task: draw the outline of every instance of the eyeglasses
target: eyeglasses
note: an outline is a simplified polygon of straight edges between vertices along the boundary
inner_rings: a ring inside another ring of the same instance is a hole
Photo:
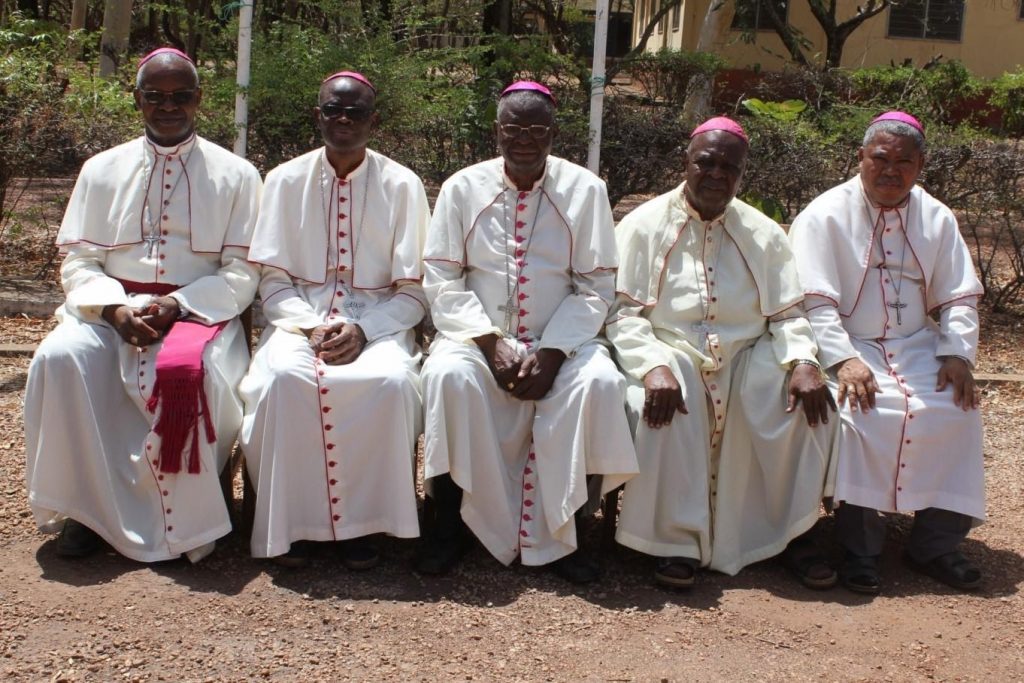
[[[551,126],[540,125],[538,124],[527,126],[523,126],[516,124],[500,124],[499,128],[503,136],[511,139],[518,138],[522,133],[526,132],[531,137],[538,140],[545,138],[551,130]]]
[[[373,112],[370,108],[359,106],[345,106],[335,103],[326,103],[319,106],[321,116],[325,119],[331,120],[339,118],[343,116],[353,122],[363,122],[370,118]]]
[[[170,92],[155,90],[140,90],[139,92],[143,101],[150,105],[162,105],[169,98],[174,105],[179,106],[184,106],[194,102],[196,95],[196,90],[190,89]]]

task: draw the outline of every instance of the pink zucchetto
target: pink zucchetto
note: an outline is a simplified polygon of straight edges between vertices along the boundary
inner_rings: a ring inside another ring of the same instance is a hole
[[[925,133],[923,126],[918,119],[911,115],[900,111],[890,111],[882,114],[873,119],[870,125],[886,121],[893,121],[906,124],[914,128],[920,132],[923,137]]]
[[[351,71],[340,71],[329,76],[322,81],[322,85],[339,78],[349,78],[357,81],[367,86],[377,95],[377,89],[365,76],[357,72]]]
[[[194,62],[188,54],[182,51],[172,47],[162,47],[154,50],[142,57],[138,63],[137,69],[141,69],[147,62],[156,57],[165,54],[174,55],[181,58],[194,65]]]
[[[739,138],[745,143],[749,143],[749,139],[742,127],[738,123],[731,119],[723,116],[709,119],[695,128],[690,135],[691,139],[699,135],[713,131],[724,131],[733,135]]]
[[[557,101],[549,88],[538,82],[526,80],[521,80],[513,83],[504,89],[499,97],[499,99],[513,92],[520,91],[531,91],[540,93],[550,99],[552,103],[557,104]]]

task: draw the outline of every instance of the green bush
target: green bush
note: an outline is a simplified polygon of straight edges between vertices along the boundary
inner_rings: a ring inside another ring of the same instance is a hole
[[[1018,71],[1007,73],[992,81],[989,101],[1001,110],[1002,114],[1001,124],[1004,132],[1017,136],[1024,135],[1024,67],[1018,67]]]
[[[897,109],[912,112],[925,123],[953,124],[953,107],[981,93],[981,84],[960,61],[941,62],[930,68],[901,67],[886,66],[857,70],[850,73],[854,88],[853,97],[865,106],[872,105],[880,111],[887,109]]]
[[[636,83],[642,87],[646,96],[650,101],[663,103],[681,108],[691,87],[701,80],[710,80],[726,64],[722,58],[712,53],[663,49],[656,52],[644,52],[632,58],[623,68],[629,72]]]

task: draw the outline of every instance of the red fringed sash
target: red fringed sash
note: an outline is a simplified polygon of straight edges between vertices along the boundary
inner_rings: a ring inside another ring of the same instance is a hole
[[[197,475],[200,471],[199,444],[200,433],[199,419],[202,415],[207,442],[212,443],[217,439],[204,388],[203,354],[207,345],[224,329],[227,321],[210,326],[194,321],[180,320],[173,323],[165,337],[156,359],[156,379],[146,408],[152,413],[160,412],[153,430],[161,439],[159,470],[165,473],[179,473],[182,468],[182,457],[190,436],[191,440],[187,466],[188,473]],[[161,283],[141,283],[122,281],[126,292],[165,296],[177,290],[178,286]]]
[[[227,323],[209,326],[196,322],[183,320],[173,323],[156,358],[156,380],[147,407],[151,413],[155,413],[159,403],[160,411],[153,431],[162,438],[159,459],[160,472],[176,473],[181,471],[183,451],[191,435],[191,441],[187,469],[190,474],[198,474],[200,470],[199,447],[199,417],[202,416],[207,442],[213,443],[216,437],[204,387],[203,353],[206,347],[221,331]]]

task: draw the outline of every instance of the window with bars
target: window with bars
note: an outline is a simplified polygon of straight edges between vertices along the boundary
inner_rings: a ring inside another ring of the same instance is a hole
[[[736,10],[732,24],[732,29],[751,30],[775,30],[765,9],[765,5],[771,3],[784,23],[788,23],[788,14],[789,0],[748,0],[744,2],[736,2]]]
[[[961,39],[964,13],[964,0],[904,0],[898,4],[889,7],[888,36],[894,38],[916,38],[959,41]]]

